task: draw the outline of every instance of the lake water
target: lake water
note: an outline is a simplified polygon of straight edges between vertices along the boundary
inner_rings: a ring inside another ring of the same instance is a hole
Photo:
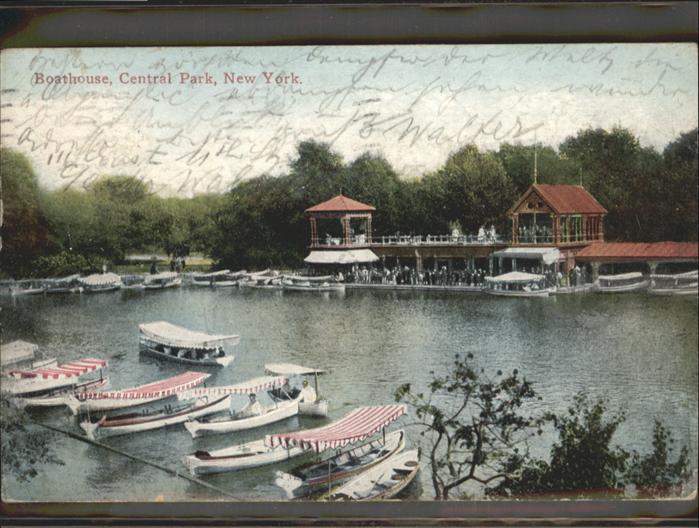
[[[425,390],[432,370],[442,372],[449,368],[455,354],[471,352],[486,372],[519,370],[541,395],[540,410],[562,411],[580,390],[605,399],[611,410],[628,414],[615,439],[618,444],[643,451],[649,450],[654,418],[660,418],[671,429],[679,445],[689,445],[696,468],[697,420],[697,300],[639,295],[572,295],[540,299],[508,299],[468,293],[349,290],[344,295],[228,289],[184,288],[162,291],[0,298],[3,343],[19,338],[39,344],[46,357],[57,357],[60,361],[88,357],[108,358],[112,390],[137,385],[181,373],[187,367],[139,357],[137,324],[159,320],[213,333],[240,333],[241,344],[228,349],[237,357],[230,368],[215,371],[210,384],[229,384],[262,375],[265,362],[288,361],[331,370],[320,379],[320,392],[330,399],[331,419],[339,418],[358,405],[392,403],[395,387],[407,381]],[[55,447],[65,466],[43,465],[40,476],[25,484],[3,476],[4,498],[50,501],[147,500],[218,500],[221,495],[137,462],[66,437],[56,437]],[[182,425],[133,435],[106,439],[106,443],[167,466],[184,470],[180,459],[198,449],[214,449],[262,437],[266,433],[320,426],[327,422],[298,417],[258,430],[192,439]],[[244,500],[282,500],[283,494],[273,483],[274,470],[291,468],[294,462],[203,478]],[[82,433],[66,407],[33,412],[37,420]],[[421,470],[421,483],[411,489],[412,498],[432,498],[428,469]],[[546,457],[551,437],[544,436],[534,447],[535,453]],[[418,434],[409,428],[408,445],[417,445]]]

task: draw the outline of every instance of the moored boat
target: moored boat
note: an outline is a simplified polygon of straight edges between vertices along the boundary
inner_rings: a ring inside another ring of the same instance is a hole
[[[302,385],[303,388],[293,387],[282,387],[268,391],[269,396],[274,400],[281,401],[295,399],[299,399],[299,414],[308,416],[325,417],[328,415],[328,400],[319,396],[318,377],[327,371],[288,363],[270,363],[265,365],[265,371],[271,374],[282,376],[286,376],[290,378],[297,377],[305,378],[313,375],[314,381],[314,387],[312,390],[308,385],[307,379]]]
[[[139,340],[141,352],[157,358],[192,365],[222,367],[230,365],[234,359],[234,355],[226,354],[223,344],[238,344],[240,337],[236,335],[228,335],[208,334],[201,332],[189,330],[164,321],[158,321],[139,325],[140,336]]]
[[[239,281],[239,286],[245,288],[267,289],[280,290],[283,288],[282,283],[282,276],[276,271],[267,269],[260,272],[248,273]]]
[[[146,276],[144,280],[144,286],[147,290],[171,288],[181,286],[182,281],[178,273],[168,271]]]
[[[320,276],[316,277],[312,276],[285,275],[282,281],[283,290],[294,291],[327,292],[338,291],[344,291],[345,287],[344,283],[337,282],[332,276]]]
[[[2,389],[16,396],[27,397],[39,397],[57,389],[74,387],[82,376],[107,367],[107,360],[87,358],[60,365],[55,365],[51,362],[42,367],[22,370],[11,370],[3,375]]]
[[[409,450],[392,455],[382,462],[359,474],[342,485],[323,499],[333,501],[363,501],[384,500],[393,498],[406,488],[414,479],[420,467],[419,461],[420,455],[418,450]]]
[[[88,391],[67,395],[64,402],[74,414],[85,412],[101,412],[139,406],[147,404],[175,396],[179,393],[190,389],[204,382],[211,375],[204,373],[189,371],[173,377],[126,389],[113,391]]]
[[[45,289],[47,294],[70,293],[80,293],[83,289],[79,282],[80,274],[74,274],[69,276],[61,278],[49,279],[45,279]]]
[[[648,291],[651,294],[656,295],[677,296],[692,295],[696,296],[698,292],[698,280],[699,274],[697,269],[689,272],[674,274],[650,274],[650,285]]]
[[[641,291],[647,289],[649,285],[649,281],[645,279],[641,272],[631,272],[629,273],[610,275],[599,275],[596,285],[596,291],[602,293],[621,293]]]
[[[104,273],[100,274],[94,274],[79,278],[79,280],[84,292],[104,292],[116,290],[120,288],[122,284],[120,275],[112,273]]]
[[[195,286],[212,287],[234,287],[238,285],[238,281],[245,276],[245,271],[233,272],[227,269],[205,273],[199,272],[191,274],[191,284]]]
[[[189,431],[193,438],[207,434],[223,433],[250,429],[259,427],[291,417],[298,413],[298,399],[286,402],[276,403],[272,406],[263,407],[257,402],[252,402],[238,412],[234,412],[229,408],[229,413],[206,420],[193,420],[186,423],[185,428]],[[195,389],[178,395],[178,399],[183,399],[206,396],[212,398],[222,395],[254,395],[258,393],[283,386],[287,382],[286,378],[280,376],[274,377],[266,376],[245,381],[234,385]]]
[[[289,498],[297,497],[330,490],[332,485],[346,480],[402,450],[405,444],[405,435],[402,430],[386,433],[384,428],[405,413],[405,405],[391,405],[359,407],[340,420],[324,427],[303,431],[270,435],[265,438],[269,446],[282,445],[286,447],[295,446],[308,446],[319,452],[329,449],[336,449],[359,441],[363,441],[380,431],[384,431],[382,438],[373,440],[318,462],[302,465],[286,473],[277,472],[275,483],[283,489]]]
[[[65,387],[49,391],[44,395],[32,397],[23,397],[19,399],[21,404],[27,407],[51,407],[65,405],[65,397],[70,394],[78,394],[85,391],[103,389],[109,385],[109,377],[103,377],[79,383],[73,386]]]
[[[230,396],[223,396],[212,401],[205,397],[197,399],[193,402],[181,405],[169,405],[157,410],[145,410],[138,413],[130,413],[122,415],[104,416],[96,421],[85,420],[80,423],[80,427],[85,431],[87,436],[92,439],[101,438],[147,431],[182,423],[198,417],[226,410],[230,403]]]
[[[546,297],[555,292],[555,288],[546,286],[546,277],[542,275],[514,271],[494,277],[486,277],[483,291],[488,294],[496,296],[511,297]]]
[[[10,293],[14,296],[19,296],[43,294],[46,290],[46,286],[43,280],[21,280],[15,281],[10,285]]]

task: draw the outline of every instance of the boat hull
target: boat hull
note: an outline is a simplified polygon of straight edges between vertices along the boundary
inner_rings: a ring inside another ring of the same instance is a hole
[[[641,291],[648,289],[649,283],[648,279],[640,282],[631,284],[615,286],[605,286],[597,285],[596,290],[599,293],[621,293]]]
[[[141,353],[150,356],[167,361],[203,367],[225,367],[231,364],[234,360],[234,355],[228,355],[210,360],[196,360],[177,357],[158,350],[143,344],[141,344]]]
[[[330,494],[327,499],[333,501],[366,501],[385,500],[393,498],[406,488],[414,479],[419,469],[419,460],[420,456],[418,450],[411,450],[393,455],[383,462],[362,473],[351,479]]]
[[[551,294],[554,293],[554,289],[548,289],[532,291],[497,290],[487,288],[482,291],[490,295],[502,297],[511,297],[530,298],[547,297]]]
[[[142,432],[182,423],[195,418],[223,411],[229,408],[230,402],[230,396],[225,396],[213,402],[197,405],[193,407],[171,415],[162,414],[153,416],[146,420],[135,420],[134,423],[128,424],[108,426],[109,420],[103,424],[98,423],[82,422],[80,425],[86,433],[88,437],[94,439]]]
[[[184,457],[184,463],[192,475],[200,475],[235,471],[277,463],[311,453],[311,451],[297,447],[287,448],[280,446],[272,448],[265,446],[263,439],[206,453],[197,453]]]
[[[299,413],[299,404],[297,400],[279,403],[276,407],[261,415],[248,418],[233,420],[206,422],[193,421],[185,423],[185,428],[189,431],[193,438],[210,434],[218,434],[252,429],[263,426],[292,417]]]

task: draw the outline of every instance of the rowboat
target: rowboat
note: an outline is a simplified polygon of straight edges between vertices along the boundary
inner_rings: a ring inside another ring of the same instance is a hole
[[[496,296],[511,297],[546,297],[555,292],[555,288],[546,286],[546,277],[542,275],[514,271],[494,277],[485,277],[485,284],[483,291],[488,294]]]
[[[190,421],[185,424],[185,428],[189,431],[193,438],[208,434],[214,434],[246,430],[259,427],[291,417],[298,414],[298,399],[286,402],[277,403],[269,407],[263,407],[256,404],[259,409],[259,413],[251,414],[247,412],[235,412],[205,420]],[[284,386],[288,382],[285,377],[264,376],[245,381],[231,386],[219,386],[207,388],[200,388],[178,394],[178,399],[186,399],[196,397],[204,397],[213,398],[223,395],[250,395]]]
[[[287,447],[295,446],[310,447],[319,453],[328,449],[337,449],[356,442],[363,441],[380,431],[384,432],[381,438],[370,441],[317,463],[304,464],[287,473],[277,472],[275,483],[283,489],[289,498],[325,491],[335,483],[348,479],[362,471],[384,460],[389,456],[402,450],[405,444],[405,433],[401,430],[386,434],[384,428],[397,419],[405,413],[405,405],[394,404],[389,405],[362,407],[355,409],[340,420],[324,427],[303,431],[269,435],[265,438],[270,448],[279,445]]]
[[[109,377],[103,377],[98,379],[82,382],[72,386],[52,390],[41,396],[19,398],[19,403],[27,407],[49,407],[65,405],[65,397],[70,394],[78,394],[85,391],[103,389],[107,387],[109,383]]]
[[[42,367],[22,370],[11,370],[4,374],[2,382],[2,390],[21,397],[36,397],[43,396],[57,389],[74,387],[81,376],[104,368],[108,365],[106,360],[87,358],[60,365],[49,363]]]
[[[79,280],[84,292],[104,292],[116,290],[120,288],[122,284],[120,275],[112,273],[104,273],[100,274],[94,274],[79,278]]]
[[[333,491],[324,500],[337,501],[363,501],[384,500],[393,498],[408,486],[414,479],[420,467],[419,462],[420,455],[418,450],[409,450],[391,456],[382,462],[361,473]]]
[[[45,279],[45,288],[47,294],[68,293],[76,293],[83,292],[79,282],[79,274],[74,274],[66,277],[53,279]]]
[[[209,334],[189,330],[164,321],[158,321],[139,325],[140,336],[139,340],[141,352],[157,358],[191,365],[221,367],[226,367],[234,361],[234,355],[227,355],[223,347],[224,343],[239,344],[239,335],[225,335]]]
[[[285,291],[300,291],[321,292],[344,291],[346,286],[342,283],[336,282],[332,276],[321,276],[317,277],[311,276],[285,275],[282,281],[282,284]]]
[[[190,389],[204,382],[211,375],[204,373],[190,371],[179,375],[140,386],[116,391],[87,391],[76,394],[67,395],[64,402],[74,414],[85,412],[101,412],[139,406],[168,398]]]
[[[650,274],[650,285],[648,292],[654,295],[679,296],[691,295],[696,296],[698,292],[698,272],[695,270],[690,272],[675,274]]]
[[[313,453],[312,451],[299,446],[287,448],[282,446],[270,447],[266,445],[264,439],[254,441],[212,451],[199,450],[192,454],[184,457],[183,462],[193,476],[199,475],[234,471],[281,462],[307,454]]]
[[[167,405],[163,408],[155,411],[145,410],[139,413],[132,413],[108,417],[103,416],[95,422],[87,420],[81,422],[80,427],[85,431],[87,436],[92,439],[142,432],[182,423],[195,418],[209,414],[225,411],[230,405],[230,396],[223,396],[211,402],[206,398],[200,398],[190,403],[178,406]]]
[[[182,280],[177,273],[168,271],[146,276],[144,280],[144,286],[146,290],[163,289],[181,286]]]
[[[303,385],[303,390],[296,387],[282,387],[268,391],[269,396],[276,401],[282,401],[294,399],[299,399],[299,414],[308,416],[327,417],[328,413],[328,400],[319,397],[318,376],[325,373],[324,370],[301,366],[289,363],[270,363],[265,365],[265,371],[274,375],[286,376],[290,378],[295,377],[303,377],[314,376],[314,389],[309,388],[307,381]]]
[[[238,285],[238,281],[242,278],[246,272],[245,271],[233,272],[227,269],[217,271],[208,273],[195,273],[191,275],[192,285],[196,286],[213,287],[234,287]]]
[[[212,451],[198,451],[185,457],[183,461],[185,465],[193,475],[234,471],[285,461],[296,457],[318,453],[327,448],[345,445],[351,442],[360,441],[377,432],[404,413],[405,407],[400,405],[359,408],[344,418],[325,427],[281,435],[268,435],[263,439]],[[307,434],[308,442],[297,441],[292,438]],[[356,418],[366,418],[357,423]]]
[[[647,289],[649,285],[649,281],[645,279],[641,272],[631,272],[627,273],[614,275],[600,275],[596,284],[596,291],[602,293],[622,293],[639,291]]]

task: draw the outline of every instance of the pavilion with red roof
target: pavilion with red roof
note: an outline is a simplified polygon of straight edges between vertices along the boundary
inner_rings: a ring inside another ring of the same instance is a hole
[[[309,264],[334,266],[339,265],[365,264],[377,261],[378,257],[368,248],[372,242],[372,213],[376,211],[374,207],[340,194],[328,200],[308,208],[305,212],[309,215],[310,229],[310,243],[311,253],[304,261]],[[319,236],[319,229],[324,226],[325,236]]]

